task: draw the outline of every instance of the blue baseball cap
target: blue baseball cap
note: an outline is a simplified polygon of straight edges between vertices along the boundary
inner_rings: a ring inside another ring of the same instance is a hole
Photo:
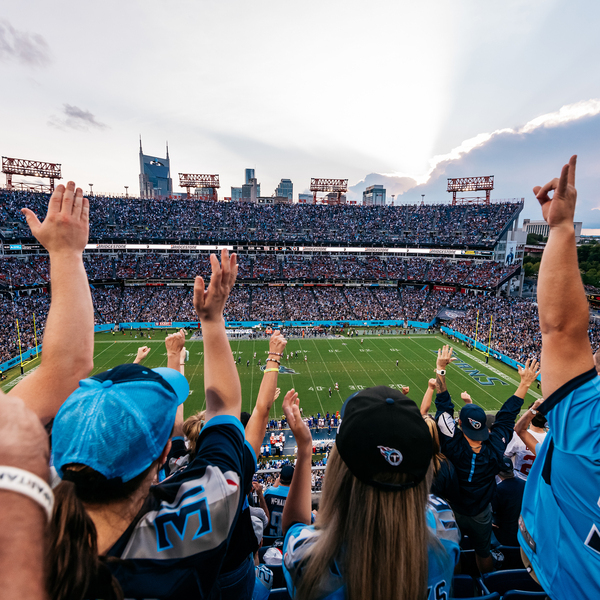
[[[461,409],[459,418],[460,418],[462,430],[465,436],[474,441],[484,441],[488,439],[489,435],[489,431],[487,425],[487,418],[484,410],[480,407],[474,404],[467,404]]]
[[[137,364],[124,364],[80,381],[79,387],[64,402],[54,419],[52,459],[59,476],[63,478],[63,468],[70,464],[86,465],[110,480],[129,481],[147,469],[161,454],[170,437],[178,406],[184,402],[189,394],[189,385],[185,377],[177,371],[169,368],[150,369]]]

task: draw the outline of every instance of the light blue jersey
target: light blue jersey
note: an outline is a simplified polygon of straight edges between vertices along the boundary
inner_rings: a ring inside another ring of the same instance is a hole
[[[252,600],[267,600],[270,594],[273,584],[274,577],[272,571],[264,565],[255,566],[255,585],[253,593]]]
[[[550,431],[540,448],[527,481],[520,522],[519,541],[545,591],[553,600],[577,598],[600,598],[600,379],[595,370],[590,370],[567,383],[546,399],[539,410],[547,416]]]
[[[429,569],[428,586],[428,600],[434,600],[451,597],[453,572],[460,556],[460,533],[451,510],[447,503],[436,497],[430,496],[426,517],[429,530],[441,543],[442,548],[437,550],[430,546],[428,554]],[[289,529],[284,542],[284,551],[283,570],[289,594],[293,599],[301,574],[301,565],[312,545],[317,542],[320,534],[314,527],[302,524],[296,524]],[[322,582],[320,600],[345,600],[345,585],[342,573],[336,560],[331,566],[328,577]]]

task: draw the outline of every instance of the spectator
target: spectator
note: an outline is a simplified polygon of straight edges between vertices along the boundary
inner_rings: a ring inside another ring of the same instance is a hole
[[[342,423],[328,463],[323,493],[315,526],[310,526],[311,510],[310,483],[311,435],[301,418],[296,395],[285,397],[283,408],[298,444],[298,459],[294,478],[283,514],[284,542],[284,568],[290,596],[301,598],[326,598],[335,594],[353,600],[373,600],[377,598],[393,598],[404,600],[427,597],[427,589],[436,589],[439,597],[450,596],[452,575],[459,554],[458,533],[450,509],[443,501],[432,497],[428,505],[428,493],[431,480],[432,443],[430,434],[416,405],[397,390],[381,386],[363,390],[350,396],[342,411]]]
[[[521,479],[515,477],[512,461],[505,456],[503,468],[497,475],[501,481],[497,484],[495,492],[492,498],[493,522],[493,531],[497,540],[503,545],[515,547],[519,545],[517,537],[519,519],[525,487],[525,482]]]
[[[289,465],[285,465],[281,469],[280,475],[277,483],[269,488],[263,493],[270,517],[269,525],[265,534],[271,537],[281,537],[283,533],[281,520],[283,511],[295,470],[293,466]]]
[[[525,368],[519,368],[521,382],[515,394],[508,399],[497,414],[490,432],[487,428],[485,411],[472,403],[468,394],[461,395],[466,405],[461,409],[458,423],[463,429],[458,429],[454,420],[454,406],[447,390],[445,376],[447,367],[452,361],[452,348],[445,346],[438,352],[436,367],[436,420],[439,428],[442,451],[454,465],[459,480],[460,496],[454,503],[453,508],[460,531],[468,535],[473,545],[479,570],[483,573],[493,570],[493,560],[491,553],[492,518],[491,502],[495,487],[495,477],[503,467],[503,455],[513,432],[514,423],[528,389],[537,376],[537,363],[528,361]]]
[[[573,223],[577,193],[575,186],[576,155],[563,168],[559,179],[554,179],[542,187],[535,187],[534,192],[541,205],[543,217],[551,228],[540,266],[538,285],[538,298],[542,344],[542,390],[545,400],[538,409],[548,420],[549,432],[542,444],[527,481],[520,523],[519,542],[541,585],[553,598],[600,598],[600,549],[598,487],[600,476],[600,419],[598,411],[600,384],[588,335],[589,310],[579,271]]]
[[[507,448],[505,453],[513,462],[516,477],[526,481],[532,465],[535,459],[537,453],[536,446],[542,443],[545,438],[547,433],[545,428],[547,420],[537,409],[543,401],[543,398],[532,404],[516,424],[512,439]]]

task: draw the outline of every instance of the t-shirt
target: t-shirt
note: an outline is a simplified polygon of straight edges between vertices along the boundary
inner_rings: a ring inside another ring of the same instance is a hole
[[[430,544],[428,555],[429,570],[427,600],[437,600],[441,598],[451,598],[453,571],[460,557],[460,532],[456,524],[452,511],[446,502],[434,496],[430,496],[426,514],[426,519],[429,532],[441,542],[442,547],[441,551]],[[311,546],[319,540],[320,532],[312,526],[298,523],[292,526],[287,533],[284,543],[283,571],[289,594],[293,598],[302,573],[301,566]],[[340,560],[334,560],[328,574],[322,583],[318,600],[345,600],[345,587],[343,574],[339,567]]]
[[[203,598],[207,596],[220,573],[230,536],[239,516],[245,496],[242,491],[250,487],[256,462],[253,450],[245,441],[243,428],[239,420],[230,416],[215,416],[206,423],[199,436],[197,453],[191,463],[152,488],[142,508],[134,520],[106,555],[122,560],[109,560],[108,564],[123,589],[125,598],[176,599],[190,597]],[[86,597],[95,598],[94,590],[89,590]]]
[[[271,536],[283,536],[282,525],[282,514],[289,491],[289,486],[280,485],[278,486],[269,488],[265,491],[264,496],[270,515],[269,525],[265,530],[264,535]]]
[[[267,600],[272,589],[274,578],[273,572],[265,565],[255,566],[255,576],[256,574],[255,585],[252,600]]]
[[[546,399],[539,409],[548,419],[549,431],[537,455],[526,484],[518,535],[520,544],[529,559],[542,586],[553,600],[568,598],[600,598],[600,380],[594,368],[566,383]]]
[[[507,447],[505,455],[511,458],[513,463],[515,476],[522,480],[526,481],[532,465],[535,459],[535,455],[530,451],[516,432],[514,432],[511,441]],[[540,443],[546,438],[546,432],[540,433],[529,430],[529,433]]]

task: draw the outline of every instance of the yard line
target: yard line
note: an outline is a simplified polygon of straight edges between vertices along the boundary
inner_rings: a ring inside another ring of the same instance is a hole
[[[307,368],[313,384],[313,391],[317,396],[318,401],[319,399],[319,403],[323,412],[322,414],[325,414],[325,410],[323,406],[317,391],[316,389],[316,385],[309,364],[308,366],[308,361],[304,361],[304,363]],[[314,340],[309,340],[312,341],[314,345]]]
[[[376,385],[375,381],[373,379],[369,374],[367,370],[364,367],[361,360],[355,358],[355,356],[351,349],[350,350],[351,343],[346,345],[347,350],[349,351],[353,358],[359,365],[364,372],[374,385]],[[340,361],[341,363],[341,358]],[[344,367],[345,369],[345,364]]]
[[[192,374],[190,378],[189,374],[186,378],[190,381],[193,381],[196,376],[196,373],[201,364],[203,365],[204,359],[204,353],[196,365]],[[199,341],[191,341],[185,342],[192,344],[201,343],[204,352],[203,341],[197,340]],[[204,410],[206,407],[206,397],[204,393],[204,398],[202,404],[202,406],[200,410]],[[202,379],[202,383],[204,383],[204,375],[203,370],[202,373],[198,376]],[[204,392],[204,384],[202,387],[202,392]],[[192,356],[192,352],[190,350],[190,357]],[[195,388],[196,386],[195,382],[194,384]]]
[[[253,392],[254,370],[255,365],[253,364],[255,349],[255,340],[253,340],[252,343],[252,349],[251,353],[252,357],[250,360],[251,360],[251,377],[250,396],[250,403],[252,402]]]

